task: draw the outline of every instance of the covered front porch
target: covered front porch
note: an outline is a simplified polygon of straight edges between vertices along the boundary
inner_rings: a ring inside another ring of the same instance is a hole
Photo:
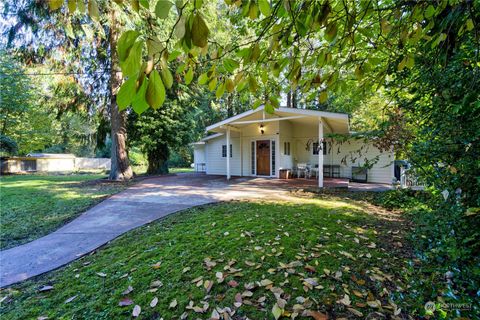
[[[228,179],[234,176],[266,177],[281,178],[284,171],[296,178],[315,178],[304,180],[307,184],[321,187],[341,184],[339,179],[330,179],[325,185],[325,177],[341,178],[339,159],[328,158],[326,134],[348,134],[348,116],[344,114],[298,109],[278,108],[272,115],[260,108],[228,119],[208,127],[206,131],[215,133],[204,140],[205,145],[210,148],[205,153],[206,170],[208,174],[217,174],[223,171]],[[221,154],[221,159],[216,158],[217,152]],[[222,144],[216,147],[215,143]]]

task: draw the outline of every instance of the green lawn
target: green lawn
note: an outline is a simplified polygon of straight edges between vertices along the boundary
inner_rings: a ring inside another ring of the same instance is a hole
[[[60,175],[56,176],[38,175],[4,176],[0,177],[0,195],[1,199],[0,214],[0,248],[5,249],[22,244],[49,233],[72,219],[93,205],[101,201],[111,194],[119,192],[125,188],[125,184],[98,180],[107,176],[100,174],[87,175]]]
[[[177,173],[183,173],[194,172],[193,168],[188,167],[182,168],[178,168],[174,167],[176,168],[169,168],[169,172],[174,174]]]
[[[234,319],[272,319],[282,313],[287,319],[297,314],[323,320],[320,314],[327,314],[331,317],[362,318],[375,311],[387,315],[413,313],[397,297],[408,288],[403,279],[409,274],[406,258],[410,253],[403,241],[403,226],[397,216],[362,202],[331,196],[321,198],[300,198],[294,202],[233,202],[196,208],[170,216],[162,220],[127,233],[101,249],[61,269],[0,291],[2,319],[33,319],[44,316],[51,319],[128,319],[140,307],[140,319],[180,319],[183,313],[189,319],[217,318],[216,312],[235,312]],[[50,291],[41,291],[42,286],[54,286]]]

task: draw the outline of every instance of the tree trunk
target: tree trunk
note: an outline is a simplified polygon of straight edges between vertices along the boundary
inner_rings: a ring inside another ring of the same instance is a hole
[[[147,174],[168,174],[168,166],[167,161],[169,156],[169,152],[167,144],[163,143],[158,143],[155,149],[147,151],[147,157],[148,163]]]
[[[116,25],[115,10],[111,10],[110,39],[111,72],[110,77],[110,107],[111,129],[111,137],[112,141],[111,152],[111,166],[109,178],[111,180],[127,180],[133,178],[133,172],[129,163],[128,154],[126,146],[127,133],[126,130],[126,115],[125,111],[119,111],[116,101],[116,97],[115,93],[121,84],[122,78],[118,68],[118,60],[116,48],[118,36]]]
[[[292,103],[292,108],[297,108],[297,89],[295,89],[292,94],[292,98],[291,98],[292,100],[291,105]]]
[[[292,98],[292,93],[291,89],[290,89],[287,94],[287,108],[291,108],[292,106],[291,102]]]
[[[233,116],[234,115],[233,104],[233,94],[231,93],[229,93],[227,97],[227,116],[228,118]]]

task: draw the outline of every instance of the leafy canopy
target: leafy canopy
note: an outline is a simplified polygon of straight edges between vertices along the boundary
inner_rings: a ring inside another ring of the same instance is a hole
[[[248,91],[259,98],[255,105],[264,104],[268,112],[279,106],[282,90],[285,86],[302,91],[308,100],[324,103],[332,92],[346,91],[348,80],[355,80],[358,85],[369,88],[381,85],[391,76],[406,69],[414,69],[417,49],[421,45],[428,44],[433,48],[441,46],[447,38],[447,28],[435,26],[434,20],[448,8],[468,9],[470,2],[444,0],[435,2],[327,0],[323,1],[255,0],[242,1],[224,0],[216,4],[217,14],[226,17],[237,37],[225,44],[217,41],[206,16],[210,4],[201,0],[189,1],[125,1],[117,0],[108,9],[126,12],[131,20],[140,19],[146,22],[143,30],[126,30],[118,41],[119,62],[125,79],[135,79],[135,87],[132,91],[132,82],[126,81],[117,102],[123,107],[132,105],[135,111],[141,113],[148,107],[157,108],[162,104],[165,94],[161,87],[169,89],[174,81],[192,83],[195,69],[209,62],[210,68],[199,76],[198,83],[205,85],[219,98],[226,93]],[[460,33],[473,32],[474,20],[463,14]],[[95,0],[88,2],[88,13],[93,20],[98,18],[98,6]],[[180,64],[176,70],[169,70],[168,61],[177,60]],[[51,10],[58,10],[62,6],[53,0],[50,4]],[[144,80],[149,78],[151,90],[144,90]],[[71,5],[70,12],[76,12],[82,9]],[[134,106],[132,102],[142,98],[142,103]],[[154,69],[159,69],[160,78],[155,75]]]

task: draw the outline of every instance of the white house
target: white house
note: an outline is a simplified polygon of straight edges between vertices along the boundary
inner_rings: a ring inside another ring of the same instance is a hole
[[[245,112],[209,126],[206,130],[210,135],[193,144],[195,169],[214,175],[226,175],[229,180],[231,176],[248,176],[279,177],[282,169],[293,170],[307,166],[318,180],[318,186],[323,187],[324,176],[352,179],[352,167],[355,174],[366,174],[366,182],[391,183],[394,176],[393,149],[387,152],[382,152],[369,142],[351,138],[343,142],[330,136],[334,134],[350,135],[348,114],[289,108],[276,108],[273,114],[265,112],[263,106],[259,108]]]

